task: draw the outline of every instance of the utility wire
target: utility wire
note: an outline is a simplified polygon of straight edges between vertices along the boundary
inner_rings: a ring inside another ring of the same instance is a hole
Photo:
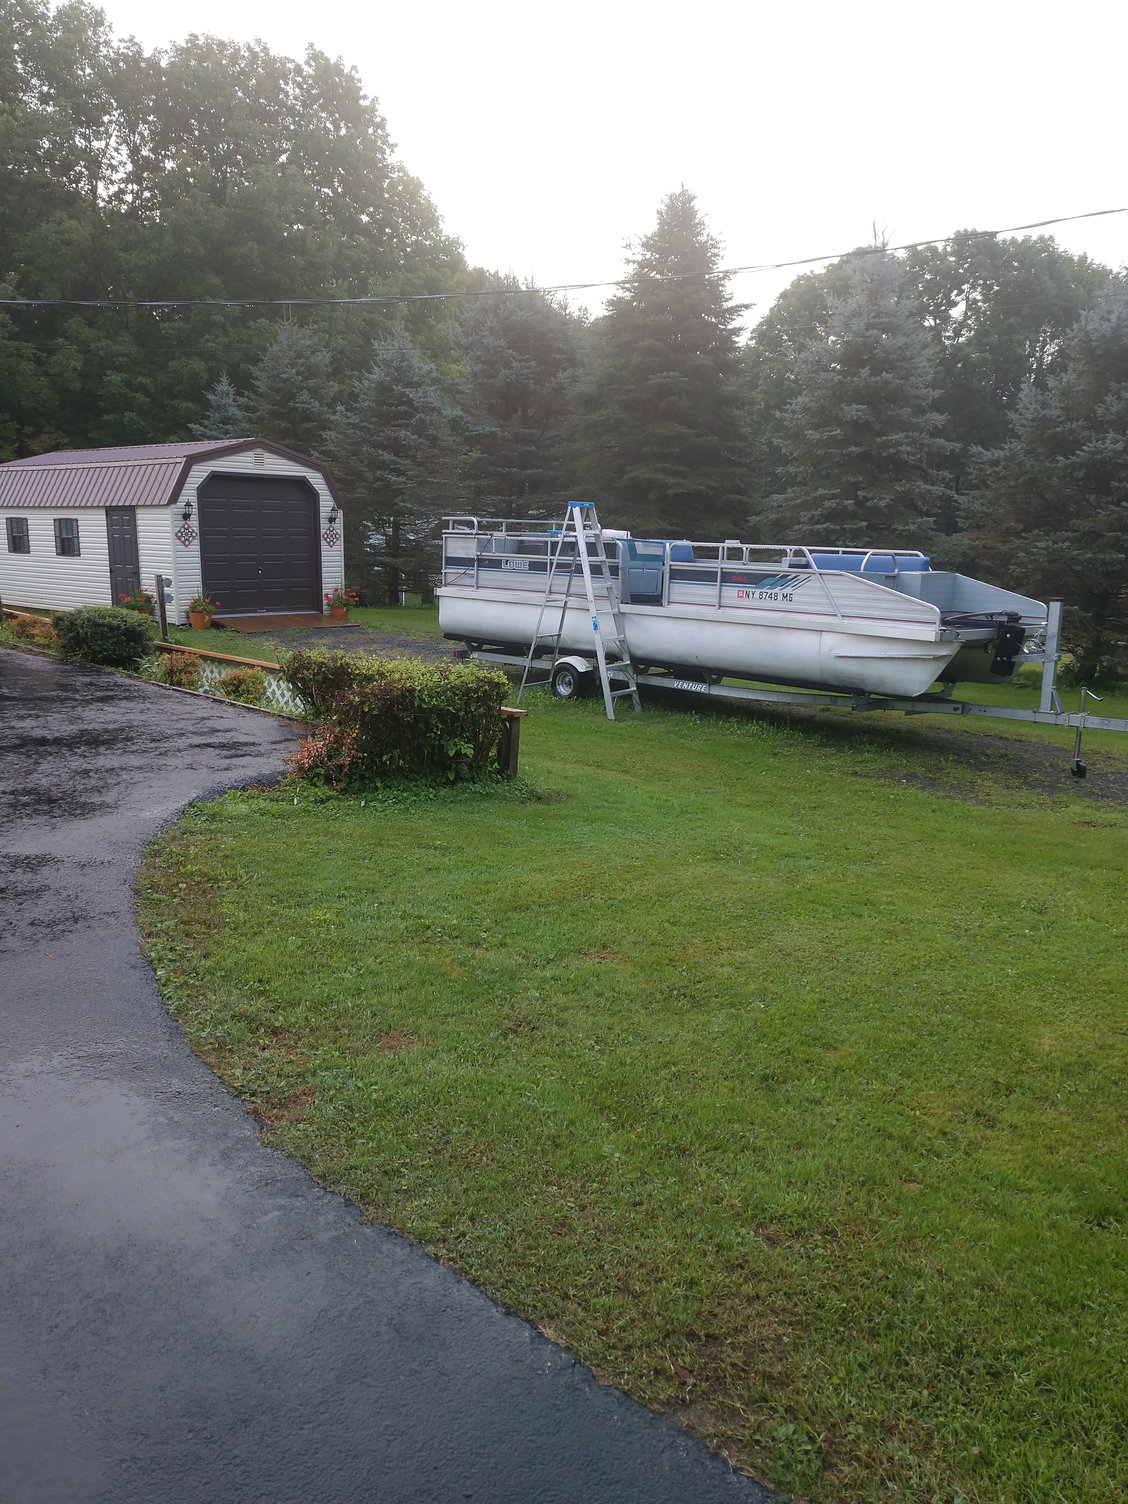
[[[393,305],[520,295],[533,291],[544,293],[568,293],[624,286],[632,279],[560,284],[543,287],[514,287],[415,294],[358,296],[338,298],[320,297],[125,300],[0,298],[0,307],[58,307],[118,310],[139,309],[294,307]],[[1126,213],[1128,206],[1053,218],[1001,229],[926,239],[894,246],[876,246],[791,260],[729,267],[715,271],[656,273],[648,281],[672,282],[703,278],[718,278],[790,269],[824,263],[855,255],[883,255],[941,244],[959,245],[1075,221]]]

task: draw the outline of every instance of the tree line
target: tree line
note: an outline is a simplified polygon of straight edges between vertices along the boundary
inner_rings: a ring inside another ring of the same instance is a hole
[[[395,599],[401,586],[419,587],[434,567],[436,524],[446,512],[549,517],[576,495],[597,501],[607,523],[661,536],[924,548],[939,563],[1070,603],[1070,638],[1089,676],[1128,653],[1128,279],[1041,237],[1006,238],[962,230],[945,243],[896,254],[873,244],[794,280],[747,336],[720,254],[688,188],[671,193],[633,249],[624,281],[596,320],[553,297],[468,265],[421,186],[396,160],[385,121],[353,71],[311,49],[301,62],[205,36],[153,54],[112,37],[100,12],[76,0],[52,11],[45,0],[11,0],[0,18],[0,76],[10,168],[0,192],[0,295],[21,298],[226,301],[460,292],[460,300],[357,307],[9,308],[0,315],[0,457],[73,447],[255,434],[331,461],[346,504],[350,577],[371,599]]]

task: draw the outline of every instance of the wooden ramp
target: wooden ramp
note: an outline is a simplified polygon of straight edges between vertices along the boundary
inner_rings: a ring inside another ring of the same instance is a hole
[[[213,617],[213,623],[247,634],[261,634],[290,629],[304,629],[328,627],[339,628],[358,627],[359,623],[335,620],[327,614],[310,612],[289,614],[238,616],[217,615]]]

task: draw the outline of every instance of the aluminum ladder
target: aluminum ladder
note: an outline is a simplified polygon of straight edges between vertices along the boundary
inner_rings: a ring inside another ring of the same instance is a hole
[[[571,502],[555,540],[555,548],[550,548],[545,590],[517,696],[518,704],[525,687],[551,682],[561,654],[560,647],[573,581],[579,566],[585,600],[590,611],[597,671],[608,720],[615,720],[615,701],[628,696],[636,710],[641,710],[635,671],[630,659],[618,597],[611,589],[609,562],[593,502]],[[544,632],[545,617],[550,614],[552,589],[566,563],[567,569],[555,631]],[[542,644],[552,643],[552,653],[546,678],[532,679]],[[604,586],[604,602],[597,602],[592,566],[597,563]],[[622,686],[612,687],[612,675]],[[567,543],[574,542],[574,549],[567,551]]]

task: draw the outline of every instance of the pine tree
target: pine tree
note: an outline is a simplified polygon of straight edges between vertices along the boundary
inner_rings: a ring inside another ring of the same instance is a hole
[[[577,392],[576,466],[591,498],[602,504],[608,521],[640,531],[719,537],[732,534],[745,512],[745,480],[740,413],[740,378],[735,324],[740,310],[728,300],[727,279],[718,273],[721,248],[707,231],[692,193],[683,187],[662,203],[655,230],[641,240],[620,294],[609,301],[607,314],[593,328],[594,359],[591,373]]]
[[[252,434],[253,422],[246,399],[240,394],[225,371],[207,392],[207,410],[202,423],[189,425],[190,431],[197,439],[214,439],[239,438],[260,435]]]
[[[255,434],[303,454],[315,455],[323,451],[332,419],[335,390],[331,357],[312,330],[296,324],[282,324],[254,373],[250,415]]]
[[[942,466],[951,445],[939,435],[945,419],[935,410],[934,353],[906,288],[901,266],[881,253],[860,254],[851,269],[846,295],[831,301],[826,335],[814,335],[797,352],[792,370],[796,395],[781,411],[778,441],[785,457],[782,472],[787,489],[769,499],[760,525],[776,534],[773,541],[864,546],[922,546],[937,515],[956,501]]]
[[[1010,440],[995,451],[981,451],[974,475],[975,490],[963,507],[968,549],[987,559],[1003,579],[1038,597],[1061,596],[1067,604],[1066,625],[1070,646],[1077,651],[1080,673],[1092,682],[1106,657],[1128,658],[1128,273],[1112,278],[1094,310],[1083,314],[1063,342],[1056,371],[1043,390],[1031,383],[1023,391],[1011,419]]]
[[[432,554],[436,522],[459,501],[453,494],[456,453],[451,432],[453,414],[443,396],[438,369],[423,361],[406,335],[401,333],[374,345],[372,367],[356,384],[347,402],[335,410],[327,444],[346,505],[346,543],[350,580],[395,604],[402,586],[421,588]]]
[[[462,360],[460,391],[461,420],[467,447],[467,486],[473,505],[493,515],[512,517],[547,516],[562,503],[566,490],[562,446],[570,426],[570,397],[580,363],[580,332],[577,318],[540,291],[521,288],[515,278],[494,278],[489,286],[509,290],[496,297],[479,297],[468,302],[453,331],[454,345]]]

